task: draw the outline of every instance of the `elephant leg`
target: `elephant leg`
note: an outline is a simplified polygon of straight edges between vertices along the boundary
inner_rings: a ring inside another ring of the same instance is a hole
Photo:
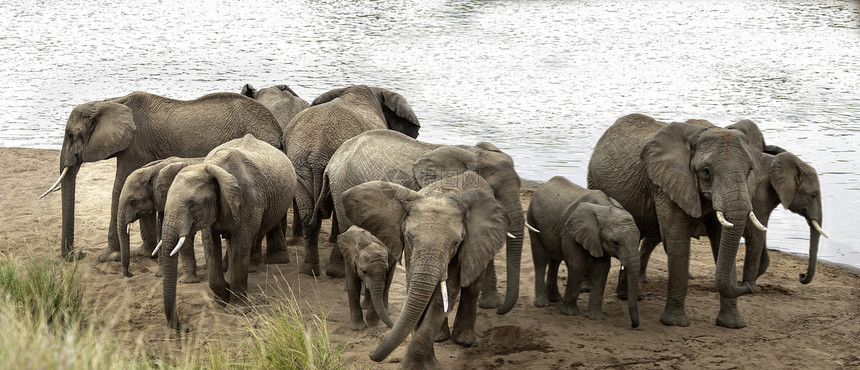
[[[405,369],[439,369],[441,366],[436,358],[434,348],[434,339],[439,329],[447,317],[443,309],[441,294],[441,289],[437,288],[434,293],[427,307],[423,318],[413,335],[406,352],[401,362],[401,367]]]
[[[434,339],[434,342],[442,342],[448,340],[451,336],[448,317],[446,316],[439,329]]]
[[[535,275],[534,284],[535,295],[534,304],[537,307],[545,307],[549,305],[549,301],[547,291],[546,274],[546,270],[549,258],[542,243],[533,231],[529,231],[530,235],[531,245]],[[552,265],[550,262],[550,270],[552,270]],[[550,284],[552,284],[552,280],[550,280]]]
[[[253,243],[249,253],[249,266],[248,273],[254,273],[264,271],[265,269],[263,262],[262,251],[262,243],[263,239],[259,238]]]
[[[761,276],[760,269],[763,255],[765,254],[763,249],[766,236],[765,232],[756,229],[752,230],[748,227],[745,231],[744,236],[746,249],[743,268],[743,276],[742,281],[755,286],[758,276]]]
[[[290,259],[285,237],[286,220],[285,217],[282,221],[266,234],[266,247],[265,264],[274,264],[289,263]]]
[[[218,303],[223,305],[230,302],[230,287],[224,276],[222,265],[222,244],[220,235],[216,233],[210,228],[202,231],[203,242],[204,246],[204,253],[206,260],[209,287],[213,292]]]
[[[295,201],[298,206],[302,224],[308,226],[305,229],[305,255],[303,264],[299,268],[300,273],[313,276],[321,276],[321,269],[319,259],[318,239],[319,235],[319,225],[309,225],[312,216],[313,204],[310,195],[301,190],[296,193]],[[340,274],[343,274],[343,266],[341,266]]]
[[[581,313],[577,303],[581,290],[580,290],[588,257],[586,251],[579,247],[577,250],[566,253],[564,257],[568,270],[568,276],[564,299],[560,309],[562,314],[570,316],[577,315]]]
[[[656,247],[660,242],[660,238],[656,237],[646,237],[642,239],[640,249],[640,282],[647,283],[648,281],[646,273],[647,267],[650,257],[652,253]],[[626,295],[626,289],[625,292]]]
[[[497,289],[497,279],[494,264],[494,260],[490,259],[485,270],[485,277],[483,280],[479,307],[485,309],[496,308],[500,306],[504,300],[504,299]]]
[[[142,216],[139,220],[142,243],[140,247],[136,252],[137,256],[144,256],[150,258],[156,258],[152,255],[154,249],[158,242],[160,235],[157,231],[156,222],[156,213],[152,213]]]
[[[592,289],[589,295],[588,307],[585,315],[588,319],[595,320],[602,320],[604,316],[602,309],[602,305],[607,278],[611,264],[611,260],[609,256],[605,256],[601,258],[593,258],[591,264],[590,275],[592,279]]]
[[[114,261],[118,262],[121,260],[119,240],[117,229],[117,217],[120,193],[127,177],[132,171],[141,166],[131,166],[134,164],[120,163],[118,158],[116,173],[112,191],[111,200],[110,222],[108,232],[108,245],[104,251],[100,254],[98,258],[100,262]]]
[[[339,248],[333,247],[330,254],[326,269],[326,275],[333,278],[338,278],[343,276],[344,270],[344,258]]]
[[[350,316],[350,321],[349,326],[351,330],[357,331],[365,329],[367,326],[365,323],[360,302],[359,303],[362,290],[362,282],[354,271],[350,271],[346,276],[345,280],[347,291]]]
[[[229,277],[228,281],[232,291],[231,303],[237,303],[242,305],[246,305],[250,303],[247,293],[247,285],[251,254],[251,250],[257,241],[256,239],[257,229],[249,230],[245,229],[238,233],[234,233],[229,241],[230,266],[228,270]],[[232,298],[236,298],[235,302]]]
[[[741,328],[745,327],[745,322],[740,314],[737,304],[737,297],[733,298],[726,298],[720,295],[720,310],[715,321],[716,325],[731,328]],[[722,229],[715,217],[706,217],[704,223],[707,229],[712,252],[715,262],[717,261],[720,251],[719,249],[721,241]],[[733,282],[737,281],[735,268],[732,267],[729,281]]]
[[[298,244],[298,241],[302,239],[303,235],[302,221],[301,217],[299,213],[297,204],[295,200],[293,200],[292,205],[293,216],[292,231],[292,237],[288,242],[291,244]]]
[[[481,284],[479,280],[467,287],[461,289],[461,294],[459,306],[455,317],[452,334],[454,342],[465,347],[469,347],[473,345],[476,340],[475,327],[477,312],[477,302]]]
[[[196,272],[197,267],[194,249],[195,234],[191,233],[187,238],[182,248],[179,252],[181,261],[183,266],[183,276],[179,281],[179,283],[185,284],[201,282]]]
[[[767,247],[766,244],[766,240],[765,242],[762,249],[759,267],[758,274],[759,277],[764,274],[767,270],[769,266],[770,260]]]
[[[580,287],[580,292],[591,292],[592,286],[591,269],[591,260],[589,259],[583,269],[584,273],[581,286]]]
[[[690,237],[693,227],[690,226],[694,221],[666,197],[658,197],[656,206],[658,210],[666,210],[658,213],[658,222],[660,226],[663,244],[666,250],[668,263],[668,283],[666,304],[660,320],[665,326],[690,326],[685,309],[685,302],[688,285],[690,249]]]
[[[548,269],[547,276],[547,294],[550,302],[562,302],[563,298],[558,287],[558,273],[560,265],[562,261],[554,259],[549,259]]]

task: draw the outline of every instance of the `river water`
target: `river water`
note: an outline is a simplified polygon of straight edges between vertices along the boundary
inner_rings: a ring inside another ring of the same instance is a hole
[[[179,99],[191,99],[215,91],[237,91],[247,82],[258,88],[287,83],[307,101],[330,89],[361,83],[389,88],[406,96],[422,123],[421,141],[470,144],[489,140],[511,155],[522,178],[541,181],[560,174],[584,186],[591,149],[607,126],[624,114],[640,112],[668,122],[701,117],[723,127],[745,117],[758,123],[768,143],[783,146],[814,166],[819,173],[823,193],[824,227],[832,238],[822,239],[819,255],[822,260],[860,267],[860,247],[849,232],[858,221],[860,138],[860,4],[856,1],[796,0],[743,2],[739,1],[413,1],[242,1],[220,0],[159,1],[99,0],[53,2],[0,0],[0,73],[7,86],[0,91],[0,146],[60,149],[66,118],[75,105],[141,90]],[[801,254],[807,253],[808,229],[804,219],[778,207],[770,221],[770,248]]]

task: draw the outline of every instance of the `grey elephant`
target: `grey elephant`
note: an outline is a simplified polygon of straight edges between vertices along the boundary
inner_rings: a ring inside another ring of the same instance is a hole
[[[116,226],[119,197],[125,180],[132,171],[152,161],[172,156],[185,157],[202,157],[215,147],[229,140],[251,134],[277,148],[282,148],[282,132],[273,114],[260,103],[235,93],[213,93],[191,101],[175,100],[143,92],[134,92],[123,97],[85,103],[75,107],[68,118],[60,158],[60,178],[40,198],[62,186],[62,221],[61,254],[66,260],[73,260],[83,255],[74,251],[74,214],[76,177],[82,163],[116,157],[116,172],[111,198],[110,223],[107,248],[99,257],[99,261],[120,260],[119,243]],[[155,215],[140,218],[145,251],[151,252],[156,244]]]
[[[311,225],[312,218],[319,224],[319,219],[313,217],[314,204],[321,191],[323,172],[331,156],[344,141],[367,130],[386,128],[403,132],[413,137],[417,137],[420,124],[412,109],[402,96],[389,90],[361,85],[328,91],[316,98],[311,107],[302,111],[291,120],[284,132],[284,139],[287,155],[295,166],[298,178],[298,186],[293,207],[297,210],[302,224],[308,226],[305,237],[305,259],[299,270],[302,274],[319,275],[321,271],[319,263],[318,240],[319,228],[318,224]],[[339,275],[343,273],[342,264],[334,274]],[[332,235],[338,235],[337,230],[333,230]]]
[[[247,281],[251,249],[255,242],[266,236],[268,252],[284,249],[285,240],[282,226],[296,187],[296,176],[291,163],[284,152],[247,134],[244,138],[232,140],[213,149],[201,164],[188,166],[179,171],[167,194],[162,237],[164,247],[172,249],[168,256],[163,255],[164,308],[169,325],[176,330],[180,327],[175,303],[177,262],[174,256],[183,246],[185,238],[199,230],[204,230],[204,244],[210,288],[221,302],[246,302]],[[230,265],[226,281],[222,271],[221,236],[227,240]],[[163,249],[162,255],[170,250]]]
[[[372,180],[383,180],[395,183],[415,191],[439,179],[463,173],[468,170],[477,172],[491,187],[495,198],[504,208],[511,222],[507,231],[514,238],[509,238],[506,245],[507,279],[506,293],[503,300],[496,287],[496,276],[493,262],[489,262],[480,303],[481,308],[498,308],[496,313],[505,314],[513,308],[519,295],[519,279],[524,229],[523,210],[519,192],[521,180],[515,169],[512,158],[490,143],[481,142],[474,146],[454,146],[425,143],[391,130],[372,130],[361,134],[345,142],[332,156],[323,178],[323,189],[317,202],[317,208],[333,207],[335,215],[343,214],[345,208],[342,199],[344,192],[353,186]],[[342,231],[353,224],[342,217],[335,217]],[[333,255],[329,262],[332,269],[339,267],[337,255]]]
[[[401,362],[402,368],[439,368],[434,351],[434,342],[452,336],[455,343],[465,346],[471,346],[476,340],[475,329],[477,302],[485,267],[504,244],[509,221],[505,211],[493,197],[477,185],[484,180],[468,171],[455,180],[427,186],[419,192],[386,181],[371,181],[352,188],[343,194],[347,218],[355,224],[370,231],[390,248],[404,250],[407,280],[407,296],[403,309],[394,326],[370,355],[373,361],[382,361],[414,331],[406,353]],[[448,334],[446,320],[449,308],[460,297],[452,332]]]
[[[763,227],[754,215],[747,183],[753,164],[745,135],[740,131],[717,127],[702,119],[666,124],[640,114],[632,114],[620,118],[606,130],[596,145],[588,167],[588,188],[602,191],[617,201],[633,216],[642,237],[662,237],[668,255],[669,279],[666,305],[660,320],[666,326],[689,326],[685,305],[689,267],[690,238],[698,225],[704,221],[716,260],[715,282],[720,295],[720,311],[716,319],[716,325],[732,328],[742,328],[746,325],[737,308],[737,297],[754,292],[754,288],[748,284],[737,286],[734,267],[739,243],[748,218],[757,227]]]
[[[288,85],[277,85],[257,90],[249,84],[245,84],[241,90],[241,94],[256,100],[268,108],[273,113],[283,131],[285,129],[290,120],[301,111],[309,107],[309,103],[299,97]]]
[[[130,256],[129,224],[147,215],[155,214],[157,218],[156,225],[156,235],[160,236],[166,197],[166,193],[176,174],[184,166],[201,163],[204,157],[192,158],[169,157],[165,159],[154,161],[132,172],[126,180],[119,197],[117,228],[120,243],[122,272],[124,276],[130,277],[134,276],[128,271]],[[179,283],[198,283],[199,279],[196,273],[196,261],[193,249],[194,236],[192,233],[186,241],[190,248],[183,249],[181,255],[184,268],[184,275]],[[177,164],[169,168],[162,176],[162,171],[171,164]],[[160,267],[156,275],[160,276]]]
[[[548,306],[550,301],[558,301],[562,298],[559,293],[557,277],[545,282],[544,276],[548,262],[557,265],[564,260],[568,268],[567,286],[561,310],[564,315],[576,315],[580,313],[577,303],[584,274],[589,266],[592,283],[586,317],[593,320],[603,320],[602,302],[610,264],[610,257],[616,257],[628,271],[627,275],[630,294],[637,295],[639,274],[639,231],[633,218],[619,203],[598,190],[589,190],[575,184],[560,176],[555,176],[534,191],[527,213],[527,219],[535,268],[535,306],[542,307]],[[627,302],[632,328],[639,327],[638,302],[632,298]]]
[[[395,272],[396,264],[400,259],[402,250],[394,250],[390,249],[368,231],[356,226],[352,226],[345,232],[339,235],[337,241],[337,248],[342,252],[345,259],[345,272],[350,314],[350,329],[355,330],[362,330],[368,325],[374,326],[380,319],[390,327],[394,326],[389,316],[388,307],[389,290]],[[367,324],[365,321],[360,300],[363,282],[365,296],[370,302],[367,314]]]

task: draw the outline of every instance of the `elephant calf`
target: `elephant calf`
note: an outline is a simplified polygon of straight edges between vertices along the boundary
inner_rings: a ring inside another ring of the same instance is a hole
[[[568,280],[561,312],[566,315],[575,315],[580,313],[577,302],[584,273],[589,261],[591,261],[590,275],[592,285],[586,317],[593,320],[603,320],[602,303],[606,281],[610,267],[610,255],[618,258],[624,267],[630,270],[626,275],[628,279],[629,295],[634,297],[638,295],[639,261],[638,247],[640,234],[633,218],[620,204],[600,191],[585,189],[557,175],[538,188],[534,194],[527,212],[527,225],[529,229],[535,272],[535,306],[542,307],[548,306],[550,301],[560,301],[561,297],[558,290],[556,274],[558,266],[563,258],[568,268]],[[628,303],[631,326],[635,329],[639,324],[637,299],[629,299]],[[544,279],[548,262],[550,266],[550,280],[548,284]]]
[[[128,228],[131,223],[139,219],[143,222],[151,222],[151,218],[157,215],[155,227],[159,239],[167,191],[178,171],[188,165],[201,163],[204,158],[188,158],[171,157],[154,161],[132,172],[126,180],[120,193],[117,220],[117,232],[119,236],[123,276],[129,277],[133,276],[129,271],[130,247]],[[182,261],[185,269],[183,278],[179,283],[194,283],[199,282],[196,272],[196,261],[193,250],[194,235],[192,233],[186,241],[189,247],[182,250]],[[160,266],[156,275],[160,276]]]
[[[337,237],[337,246],[343,254],[345,262],[345,272],[350,312],[350,328],[355,331],[364,329],[368,325],[375,326],[380,318],[388,327],[393,327],[393,323],[389,317],[388,306],[389,289],[394,275],[399,253],[388,248],[368,231],[356,226],[352,226],[345,232]],[[360,298],[362,290],[362,282],[365,286],[365,296],[371,303],[368,308],[367,319],[367,325],[362,313]]]

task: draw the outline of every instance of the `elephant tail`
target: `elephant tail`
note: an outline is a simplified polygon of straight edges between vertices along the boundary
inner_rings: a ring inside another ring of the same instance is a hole
[[[330,218],[333,208],[333,204],[331,196],[330,185],[327,173],[325,171],[321,177],[321,181],[314,181],[314,190],[315,194],[318,194],[312,214],[312,217],[308,226],[309,230],[314,232],[321,226],[321,219],[326,219]]]

